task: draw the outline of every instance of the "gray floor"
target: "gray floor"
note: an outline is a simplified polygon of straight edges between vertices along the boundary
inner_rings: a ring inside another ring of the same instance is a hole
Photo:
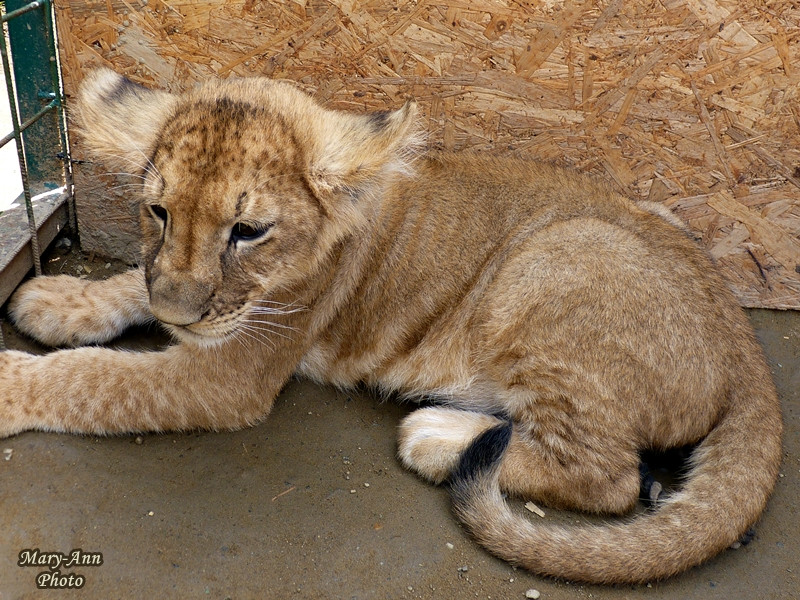
[[[799,581],[800,401],[800,314],[757,311],[750,314],[770,360],[783,402],[787,428],[785,459],[778,487],[752,543],[674,579],[649,586],[604,588],[544,580],[517,570],[483,552],[453,520],[445,490],[428,485],[402,469],[395,458],[395,426],[409,408],[377,401],[366,392],[346,393],[300,381],[288,385],[270,418],[260,426],[234,433],[202,433],[102,439],[30,432],[0,442],[0,600],[23,598],[399,598],[463,598],[524,599],[527,590],[537,589],[543,599],[590,598],[800,599]],[[57,592],[36,589],[37,576],[46,569],[16,565],[23,549],[70,553],[73,549],[102,553],[102,565],[60,569],[62,574],[85,577],[83,589]],[[159,335],[138,332],[123,343],[147,347],[163,342]],[[5,336],[10,347],[31,347],[12,335]],[[548,511],[544,518],[576,519]],[[103,264],[92,264],[93,275],[102,274]]]

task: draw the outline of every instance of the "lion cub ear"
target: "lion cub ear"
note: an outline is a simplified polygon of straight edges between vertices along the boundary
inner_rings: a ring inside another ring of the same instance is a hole
[[[322,198],[339,195],[343,192],[348,195],[350,200],[356,200],[394,174],[406,172],[420,142],[416,122],[416,104],[408,102],[399,110],[370,113],[363,115],[337,111],[322,110],[313,116],[312,129],[313,139],[308,176],[310,186],[316,194]]]
[[[132,173],[143,171],[156,144],[159,132],[177,102],[177,97],[166,92],[146,88],[106,68],[93,70],[80,86],[73,121],[78,128],[88,151],[110,166]]]

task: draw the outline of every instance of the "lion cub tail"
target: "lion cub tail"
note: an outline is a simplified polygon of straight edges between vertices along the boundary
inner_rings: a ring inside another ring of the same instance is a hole
[[[499,557],[541,575],[591,583],[643,583],[668,577],[703,562],[736,542],[758,518],[774,486],[781,458],[781,422],[780,407],[774,388],[753,376],[751,385],[744,385],[734,393],[728,411],[692,454],[690,472],[681,490],[659,504],[659,508],[628,520],[598,525],[563,526],[532,522],[512,510],[502,496],[498,482],[500,462],[512,438],[511,422],[494,427],[477,437],[463,454],[450,480],[455,512],[482,545]]]

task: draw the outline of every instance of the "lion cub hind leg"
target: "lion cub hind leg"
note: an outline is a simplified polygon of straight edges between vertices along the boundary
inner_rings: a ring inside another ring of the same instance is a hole
[[[462,454],[479,435],[505,422],[500,419],[487,414],[440,406],[433,406],[416,410],[404,419],[399,428],[399,458],[406,467],[432,482],[437,484],[446,480],[459,463]]]
[[[515,422],[511,442],[500,463],[499,484],[503,491],[517,497],[539,501],[554,508],[609,515],[622,515],[631,511],[638,500],[641,486],[640,459],[636,450],[622,443],[618,443],[611,437],[575,416],[574,422],[568,424],[559,420],[557,428],[545,420],[522,423]]]
[[[541,501],[553,507],[605,514],[623,514],[630,511],[638,500],[641,481],[638,455],[635,451],[611,446],[612,442],[606,438],[574,435],[559,436],[546,433],[547,424],[514,423],[492,415],[445,407],[430,407],[417,410],[402,421],[399,434],[399,456],[405,466],[437,484],[449,479],[454,483],[474,470],[485,470],[495,461],[499,469],[499,486],[502,491],[521,498]],[[489,434],[490,430],[508,430],[509,440],[504,441],[506,434]]]
[[[149,309],[148,296],[143,272],[137,268],[104,280],[92,281],[64,275],[37,277],[23,284],[14,294],[9,302],[8,311],[11,322],[23,333],[48,346],[76,346],[106,342],[118,336],[127,328],[133,325],[145,323],[153,319]]]

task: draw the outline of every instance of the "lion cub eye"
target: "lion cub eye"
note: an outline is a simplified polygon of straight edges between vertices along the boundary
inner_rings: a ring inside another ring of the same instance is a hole
[[[167,222],[168,217],[168,213],[166,209],[159,205],[151,204],[147,206],[149,211],[154,219],[161,222],[162,224]]]
[[[235,224],[232,228],[230,236],[230,241],[235,244],[235,243],[240,241],[247,242],[257,241],[265,236],[272,226],[272,224],[261,224],[240,222]]]

